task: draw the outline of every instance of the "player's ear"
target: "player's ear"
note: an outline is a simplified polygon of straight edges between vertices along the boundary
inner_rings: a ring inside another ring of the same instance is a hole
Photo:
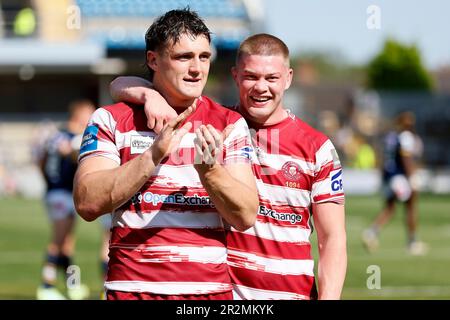
[[[238,73],[236,65],[235,67],[234,65],[231,69],[231,73],[234,80],[236,84],[237,85],[238,85],[237,74]]]
[[[146,54],[147,56],[147,63],[148,67],[152,69],[154,71],[156,71],[158,66],[157,61],[157,53],[158,52],[149,50]]]
[[[285,89],[286,91],[290,86],[292,82],[293,76],[293,70],[294,69],[290,68],[289,67],[287,76],[286,80]]]

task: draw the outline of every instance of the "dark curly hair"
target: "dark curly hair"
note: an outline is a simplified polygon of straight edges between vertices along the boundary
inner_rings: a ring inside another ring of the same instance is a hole
[[[157,18],[154,23],[150,26],[145,35],[146,47],[146,51],[159,51],[169,44],[173,44],[177,43],[182,35],[185,34],[195,37],[202,35],[205,36],[211,43],[211,32],[195,11],[191,11],[187,6],[187,8],[168,11],[163,15]],[[153,80],[153,70],[147,66],[149,72],[150,80]]]

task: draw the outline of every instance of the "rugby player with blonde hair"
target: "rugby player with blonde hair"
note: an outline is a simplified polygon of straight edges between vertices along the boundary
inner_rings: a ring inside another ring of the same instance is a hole
[[[236,66],[231,71],[239,91],[239,104],[233,107],[243,115],[253,133],[253,146],[256,152],[252,160],[259,196],[259,205],[257,219],[254,226],[244,231],[230,228],[227,237],[228,265],[233,285],[234,299],[339,299],[345,278],[347,261],[344,200],[342,180],[342,169],[338,155],[331,141],[322,133],[316,130],[290,112],[283,102],[284,93],[291,85],[293,73],[289,63],[289,50],[282,40],[269,34],[256,34],[243,41],[237,52]],[[150,89],[152,84],[142,79],[131,77],[118,77],[111,85],[112,96],[117,100],[130,100],[145,106],[149,126],[154,127],[176,116],[171,107],[154,91]],[[317,291],[314,271],[314,260],[312,256],[310,239],[313,224],[316,230],[318,242],[318,256]]]

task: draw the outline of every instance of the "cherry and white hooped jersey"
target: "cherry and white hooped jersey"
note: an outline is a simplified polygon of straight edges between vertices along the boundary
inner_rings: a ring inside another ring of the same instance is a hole
[[[344,193],[342,185],[342,168],[336,151],[330,140],[324,135],[290,113],[282,122],[272,126],[260,127],[249,124],[253,137],[254,155],[253,168],[257,183],[260,205],[255,225],[242,233],[232,228],[227,234],[228,261],[235,299],[313,299],[317,297],[313,270],[314,262],[311,252],[311,245],[309,240],[312,230],[310,219],[312,215],[311,208],[312,203],[330,202],[344,204]]]
[[[230,123],[235,125],[233,130],[224,142],[223,155],[223,163],[240,162],[249,163],[252,151],[249,132],[245,120],[237,113],[220,106],[206,97],[198,98],[196,111],[185,120],[193,123],[192,129],[182,139],[178,149],[159,164],[146,184],[126,203],[112,213],[112,235],[110,243],[110,259],[105,287],[109,290],[132,292],[148,292],[158,294],[209,294],[229,291],[232,289],[226,263],[226,238],[222,220],[204,188],[194,167],[194,130],[201,125],[210,124],[221,131]],[[103,156],[113,160],[122,165],[143,153],[155,140],[156,134],[147,128],[143,107],[119,103],[114,105],[101,108],[94,113],[85,132],[80,153],[80,161],[95,156]]]

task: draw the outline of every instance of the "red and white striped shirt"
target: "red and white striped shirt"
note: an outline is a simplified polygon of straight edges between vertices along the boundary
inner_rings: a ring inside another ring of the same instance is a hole
[[[232,289],[226,263],[226,239],[222,220],[200,181],[198,174],[193,165],[195,129],[202,125],[210,124],[220,131],[232,123],[236,126],[224,142],[223,160],[225,164],[233,161],[249,163],[251,144],[247,124],[240,115],[217,104],[206,97],[198,98],[196,111],[185,120],[193,123],[192,129],[182,139],[178,150],[160,163],[148,181],[133,198],[112,213],[112,235],[110,243],[110,258],[107,279],[104,286],[110,290],[176,295],[195,294],[209,294],[229,291]],[[147,128],[146,119],[143,108],[120,103],[98,109],[93,115],[85,132],[80,153],[80,161],[93,156],[103,156],[111,159],[122,165],[145,151],[154,141],[156,134]]]
[[[312,215],[311,204],[331,201],[344,204],[344,194],[342,186],[342,169],[335,148],[327,137],[290,113],[288,118],[275,125],[262,127],[250,124],[251,130],[255,130],[253,144],[255,149],[253,167],[257,183],[260,204],[256,222],[253,227],[243,232],[231,228],[227,235],[228,263],[233,284],[234,299],[314,299],[317,295],[313,273],[314,261],[311,252],[311,245],[309,240],[312,230],[310,219]]]

